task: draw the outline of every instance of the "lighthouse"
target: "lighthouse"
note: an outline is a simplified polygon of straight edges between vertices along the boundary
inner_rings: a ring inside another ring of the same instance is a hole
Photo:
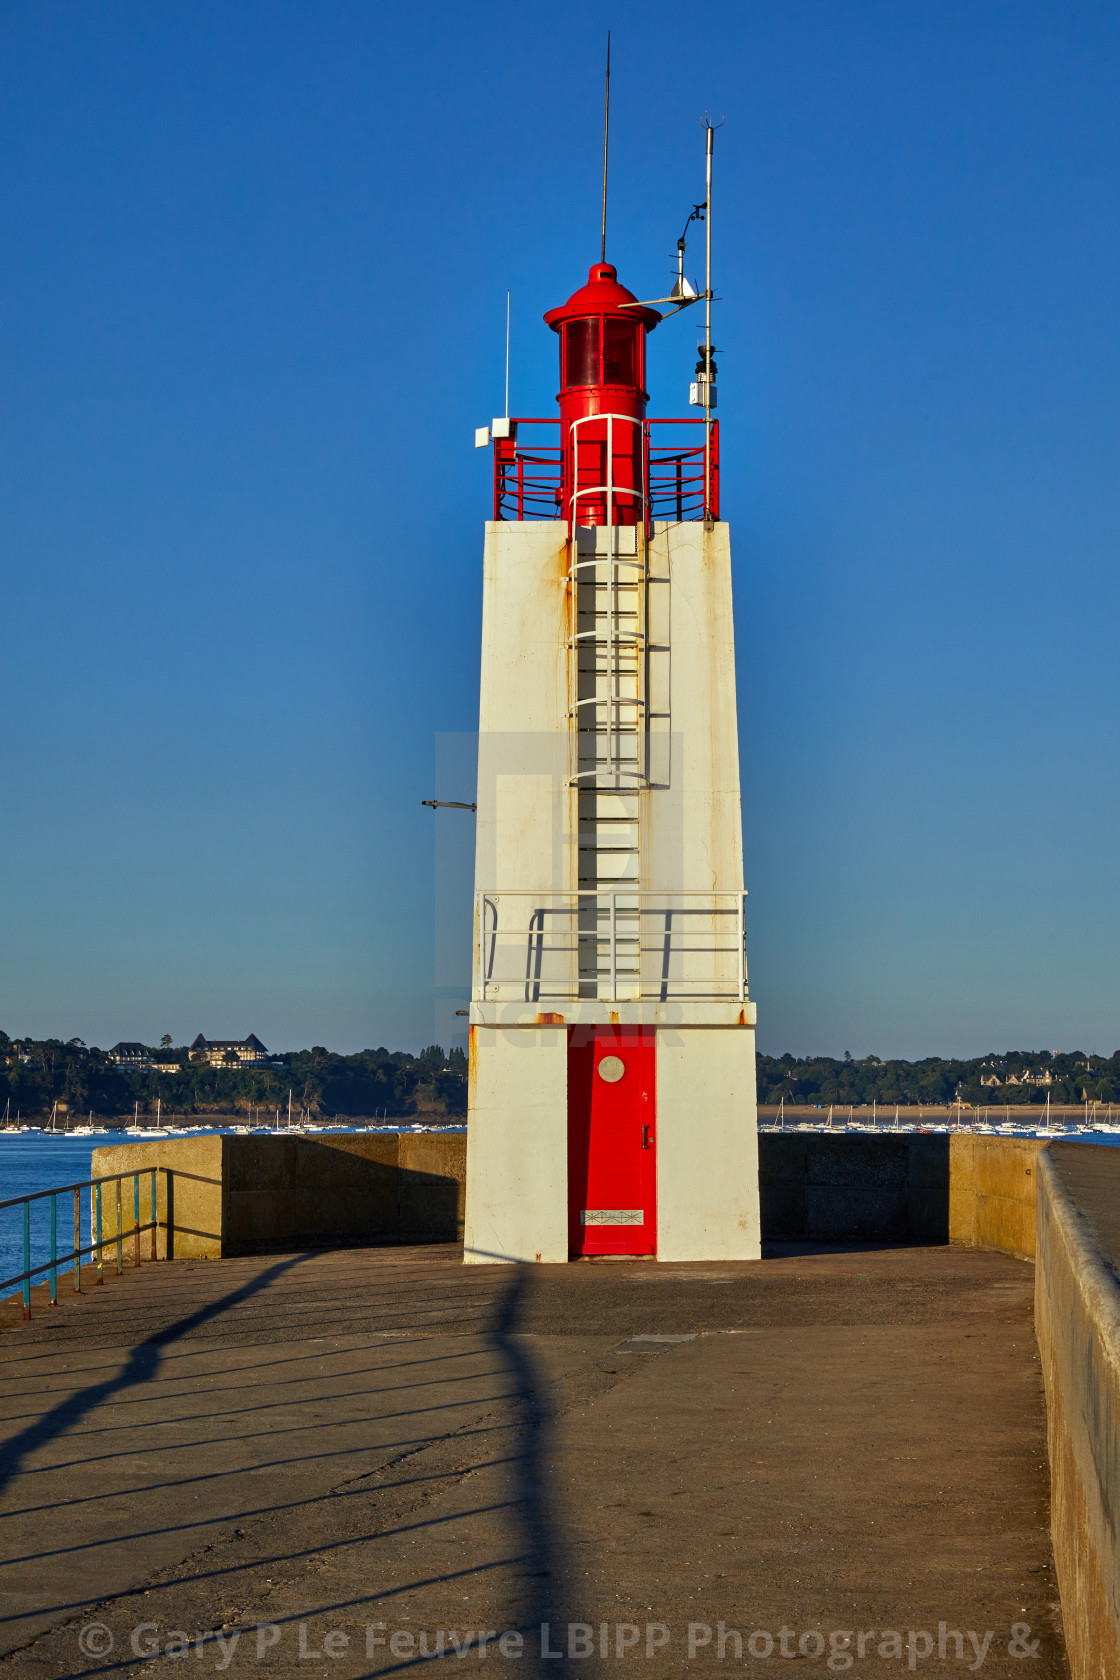
[[[709,133],[709,279],[703,294],[680,279],[665,314],[630,291],[605,259],[544,323],[557,336],[559,403],[553,415],[497,419],[478,440],[493,448],[493,513],[485,526],[464,1260],[471,1264],[557,1262],[612,1255],[671,1261],[745,1260],[760,1256],[754,1014],[747,981],[729,528],[719,512],[719,439],[711,342]],[[704,297],[709,323],[691,395],[704,414],[664,420],[647,417],[646,342],[668,313]]]

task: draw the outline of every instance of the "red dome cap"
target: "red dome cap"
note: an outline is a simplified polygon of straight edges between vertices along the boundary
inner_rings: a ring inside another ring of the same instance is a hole
[[[612,314],[641,321],[648,332],[653,330],[662,318],[658,311],[647,306],[633,307],[638,301],[633,293],[618,283],[616,267],[607,263],[598,263],[591,266],[587,283],[572,294],[565,304],[546,313],[542,319],[556,332],[566,320],[583,316]]]

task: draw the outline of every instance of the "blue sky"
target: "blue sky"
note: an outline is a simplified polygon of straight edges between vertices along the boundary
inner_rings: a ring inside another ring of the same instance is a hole
[[[613,29],[611,257],[640,296],[663,289],[679,226],[702,189],[702,112],[719,115],[716,226],[724,508],[734,539],[750,961],[763,1049],[917,1055],[1027,1046],[1112,1051],[1120,1043],[1118,727],[1120,12],[1107,4],[905,3],[572,4],[564,9],[278,0],[45,1],[0,7],[0,560],[3,599],[0,1026],[98,1041],[257,1032],[270,1047],[446,1044],[457,977],[452,928],[471,843],[469,820],[421,808],[476,721],[481,542],[490,464],[471,436],[501,405],[505,289],[513,290],[513,412],[550,412],[556,343],[539,318],[580,283],[597,252],[602,37]],[[682,410],[695,346],[687,316],[650,341],[654,412]]]

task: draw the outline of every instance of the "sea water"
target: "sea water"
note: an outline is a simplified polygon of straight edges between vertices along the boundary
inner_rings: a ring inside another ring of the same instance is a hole
[[[90,1179],[92,1150],[101,1142],[119,1141],[113,1137],[71,1137],[61,1133],[30,1132],[26,1133],[0,1133],[0,1202]],[[23,1271],[23,1208],[18,1206],[0,1209],[0,1284]],[[50,1215],[48,1197],[30,1204],[33,1261],[49,1258]],[[73,1195],[57,1198],[57,1252],[61,1254],[73,1251]],[[89,1241],[89,1190],[82,1192],[83,1241]],[[14,1293],[18,1285],[4,1293]]]

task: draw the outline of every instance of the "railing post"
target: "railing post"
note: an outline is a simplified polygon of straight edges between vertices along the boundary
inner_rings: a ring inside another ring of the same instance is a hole
[[[102,1241],[103,1231],[102,1208],[102,1187],[99,1182],[95,1187],[93,1192],[94,1206],[94,1227],[96,1266],[96,1285],[103,1285],[103,1250]]]
[[[49,1302],[52,1307],[57,1306],[57,1195],[53,1192],[50,1197],[50,1255],[51,1261],[49,1275]]]
[[[476,956],[477,964],[477,985],[480,996],[480,1001],[486,1001],[486,987],[484,957],[484,926],[485,902],[482,893],[476,893],[476,915],[478,927]]]
[[[23,1204],[23,1269],[24,1273],[23,1286],[23,1318],[28,1321],[31,1317],[30,1277],[30,1203],[26,1198]]]
[[[683,522],[683,457],[679,454],[676,459],[676,495],[677,523]]]
[[[153,1168],[151,1172],[151,1182],[150,1186],[151,1196],[151,1222],[152,1226],[151,1239],[151,1261],[157,1261],[157,1169]]]
[[[737,956],[738,978],[738,994],[740,1003],[745,1000],[745,937],[744,914],[744,896],[740,892],[737,896]]]
[[[713,518],[711,504],[712,472],[712,424],[709,406],[705,406],[704,482],[703,491],[703,517],[705,526],[709,526]],[[706,386],[706,397],[710,394]]]
[[[74,1289],[76,1293],[81,1293],[81,1204],[80,1189],[75,1189],[73,1193],[74,1264]]]
[[[571,456],[573,447],[570,428],[566,431],[562,420],[560,433],[559,456],[560,467],[559,510],[567,520],[569,538],[572,534],[574,524],[573,509],[570,493],[570,478]]]
[[[138,1170],[134,1175],[134,1237],[135,1265],[138,1269],[141,1263],[140,1216],[140,1174]]]
[[[616,894],[612,891],[609,896],[610,901],[609,914],[610,949],[610,989],[609,993],[610,1001],[617,1001],[617,942],[616,919]]]
[[[116,1243],[117,1269],[118,1275],[123,1274],[123,1222],[122,1199],[122,1178],[119,1174],[115,1179],[116,1205]]]
[[[607,470],[606,474],[607,500],[607,516],[606,523],[608,528],[614,525],[613,514],[614,489],[613,484],[613,414],[609,414],[607,418]]]
[[[518,521],[524,521],[524,458],[519,452],[516,457],[517,462],[518,506]]]

